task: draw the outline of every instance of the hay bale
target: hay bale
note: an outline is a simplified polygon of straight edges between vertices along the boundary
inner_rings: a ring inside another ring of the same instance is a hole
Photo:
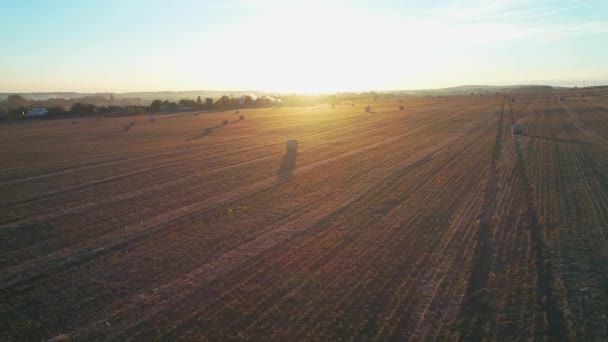
[[[405,106],[399,106],[399,110],[404,110],[405,108]]]
[[[229,124],[229,120],[225,119],[222,121],[223,125],[228,125]]]
[[[513,98],[512,101],[514,103],[517,101]]]
[[[154,123],[156,121],[154,117],[152,117],[152,119],[151,117],[149,121],[152,123]]]
[[[240,115],[239,118],[239,120],[244,120],[245,118],[245,116],[244,115]]]
[[[208,127],[204,129],[203,134],[206,135],[211,134],[213,131],[214,130],[210,127]]]
[[[512,123],[511,128],[512,135],[520,135],[522,132],[522,126],[518,124],[513,124]]]
[[[365,109],[366,112],[370,112],[371,110],[371,108],[368,104]]]
[[[561,100],[559,101],[564,101],[564,97],[562,96],[561,95],[559,99]]]
[[[240,112],[241,111],[237,110],[236,109],[235,114],[240,114]]]
[[[133,122],[132,120],[129,124],[132,126],[136,125],[135,124],[134,120]]]
[[[335,108],[335,105],[333,104],[330,106],[333,108]]]
[[[297,152],[298,150],[298,141],[296,140],[287,140],[286,143],[286,149],[288,153],[291,152]]]
[[[74,120],[70,123],[75,124],[78,122]]]
[[[124,125],[123,126],[123,130],[126,131],[130,130],[131,125],[130,124],[126,124]]]

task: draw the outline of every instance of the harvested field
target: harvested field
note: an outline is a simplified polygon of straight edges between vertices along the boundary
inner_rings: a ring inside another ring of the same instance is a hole
[[[247,110],[247,120],[221,121],[234,112],[156,115],[154,125],[143,115],[115,120],[79,119],[76,126],[69,120],[32,121],[0,127],[0,340],[46,340],[61,336],[78,340],[393,340],[397,341],[450,340],[603,340],[608,330],[608,92],[517,93],[510,96],[457,96],[405,98],[406,111],[395,106],[396,98],[374,100],[373,115],[349,105]],[[286,155],[285,141],[297,138],[299,152]],[[525,127],[520,135],[511,135],[512,122]],[[134,125],[126,132],[122,124],[133,121]],[[213,134],[202,133],[209,126]]]

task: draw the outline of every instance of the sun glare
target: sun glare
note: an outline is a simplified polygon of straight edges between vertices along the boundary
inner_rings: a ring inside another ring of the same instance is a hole
[[[272,12],[224,32],[220,37],[213,37],[214,41],[235,42],[219,53],[210,53],[203,47],[185,64],[195,66],[191,82],[202,76],[213,84],[237,85],[243,89],[258,89],[267,91],[316,93],[346,90],[368,90],[374,88],[398,87],[403,79],[416,79],[421,72],[442,64],[434,47],[430,45],[420,36],[408,33],[407,23],[396,24],[379,22],[374,17],[353,11],[349,12],[328,7],[322,10],[303,6],[294,9]],[[398,39],[386,34],[387,30],[403,32]],[[208,62],[204,65],[196,62],[202,54]],[[232,68],[213,68],[208,65],[230,65]]]

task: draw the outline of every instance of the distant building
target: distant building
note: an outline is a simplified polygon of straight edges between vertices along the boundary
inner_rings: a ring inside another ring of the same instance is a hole
[[[30,108],[27,113],[28,116],[40,116],[48,114],[48,110],[46,108],[40,107],[32,107],[34,108]]]

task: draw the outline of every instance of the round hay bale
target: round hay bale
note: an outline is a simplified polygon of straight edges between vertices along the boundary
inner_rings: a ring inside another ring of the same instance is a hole
[[[78,122],[74,120],[70,123],[75,124]]]
[[[400,107],[399,105],[399,110],[404,110],[404,106],[402,104]]]
[[[371,110],[371,108],[368,104],[365,109],[366,112],[370,112]]]
[[[211,134],[213,131],[214,130],[210,127],[208,127],[204,129],[203,134],[206,135]]]
[[[134,120],[133,122],[132,120],[130,123],[131,126],[134,126],[135,124]]]
[[[240,115],[239,118],[239,120],[244,120],[245,118],[245,116],[244,115]]]
[[[237,110],[236,109],[235,114],[240,114],[240,112],[241,111]]]
[[[222,123],[224,124],[222,125],[228,125],[229,124],[229,120],[225,119],[224,119]]]
[[[157,120],[153,117],[152,118],[151,117],[149,121],[152,123],[153,123]]]
[[[286,141],[286,151],[289,152],[297,152],[298,150],[299,145],[297,140],[296,140],[291,139]]]
[[[123,130],[126,131],[130,130],[131,125],[130,124],[126,124],[124,125],[123,126]]]

